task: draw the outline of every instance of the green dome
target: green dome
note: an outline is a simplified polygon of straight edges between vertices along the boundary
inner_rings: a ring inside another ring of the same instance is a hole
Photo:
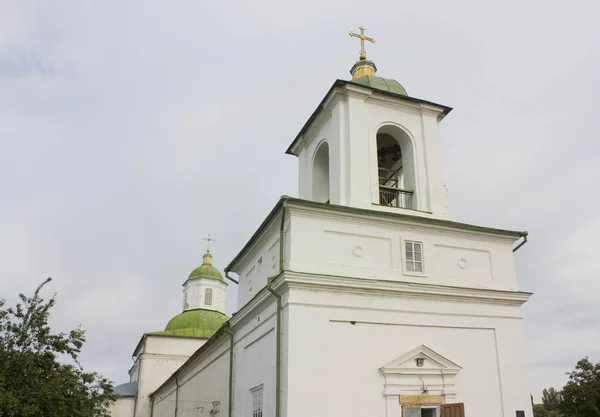
[[[407,96],[407,93],[403,86],[398,82],[394,80],[368,75],[352,79],[351,82],[362,85],[370,87],[376,89],[390,92],[396,94]]]
[[[214,279],[224,281],[222,274],[213,266],[208,264],[204,264],[199,267],[193,270],[188,279],[190,280],[194,279],[205,278]]]
[[[222,274],[211,264],[212,256],[208,251],[204,256],[204,260],[202,265],[192,271],[188,278],[188,280],[198,279],[203,278],[214,279],[224,281]]]
[[[155,334],[159,334],[177,336],[183,336],[211,338],[228,318],[226,315],[218,311],[201,309],[188,310],[172,318],[168,323],[164,331],[160,332],[155,332]]]

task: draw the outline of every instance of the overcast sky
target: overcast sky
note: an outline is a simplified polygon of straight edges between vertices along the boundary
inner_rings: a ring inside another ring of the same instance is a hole
[[[411,1],[373,1],[354,5],[347,1],[85,1],[51,1],[0,0],[0,295],[14,303],[19,292],[31,293],[46,276],[55,278],[45,294],[59,293],[52,324],[64,332],[80,323],[88,334],[82,364],[119,382],[126,382],[133,349],[143,332],[161,330],[172,316],[181,311],[181,285],[191,270],[201,263],[207,233],[215,234],[214,262],[221,270],[241,248],[282,194],[297,196],[297,160],[283,153],[336,78],[346,79],[358,53],[357,41],[346,34],[363,24],[378,43],[368,47],[369,58],[376,62],[381,76],[399,80],[411,95],[455,108],[442,123],[444,171],[454,217],[458,221],[530,232],[530,242],[516,253],[520,288],[536,293],[524,307],[530,386],[536,398],[543,387],[564,385],[567,373],[583,355],[600,362],[600,261],[598,239],[600,235],[600,147],[598,127],[600,112],[600,3],[596,1]],[[229,291],[228,310],[233,311],[236,293]]]

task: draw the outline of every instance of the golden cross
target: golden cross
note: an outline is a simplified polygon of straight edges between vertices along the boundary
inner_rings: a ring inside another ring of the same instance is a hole
[[[361,34],[357,34],[353,32],[349,32],[350,37],[355,37],[359,38],[361,43],[360,58],[362,60],[366,59],[366,54],[364,46],[364,41],[369,41],[367,42],[375,43],[375,39],[367,37],[364,33],[365,30],[363,26],[359,27],[360,33]]]
[[[207,241],[207,251],[210,252],[210,243],[216,241],[216,239],[212,237],[210,233],[209,233],[207,237],[203,238],[203,240]]]

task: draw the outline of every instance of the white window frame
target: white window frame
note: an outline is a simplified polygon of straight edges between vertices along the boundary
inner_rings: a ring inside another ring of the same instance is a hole
[[[212,306],[213,304],[213,289],[211,288],[206,288],[205,291],[205,298],[204,302],[205,306]]]
[[[401,239],[402,261],[402,268],[404,275],[413,276],[426,277],[425,256],[425,246],[423,242],[415,240],[407,239]],[[420,253],[421,259],[420,261],[416,260],[415,252],[415,245],[420,245]],[[411,247],[412,259],[408,259],[407,244],[413,245]],[[416,269],[415,265],[417,265],[417,263],[421,265],[421,271],[412,270],[409,268],[409,264],[412,265],[412,269]]]
[[[260,385],[251,389],[250,388],[251,398],[251,417],[263,417],[264,413],[264,385]]]

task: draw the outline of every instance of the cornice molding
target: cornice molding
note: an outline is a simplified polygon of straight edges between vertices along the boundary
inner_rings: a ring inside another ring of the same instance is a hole
[[[241,275],[244,271],[245,268],[240,269],[240,266],[247,264],[251,260],[258,255],[258,252],[266,246],[272,233],[278,233],[280,219],[273,217],[265,227],[261,229],[259,235],[249,248],[246,248],[241,257],[236,261],[235,266],[231,271],[240,275],[240,281],[243,277]],[[289,213],[286,219],[286,223],[289,218]]]
[[[503,234],[484,231],[468,230],[460,227],[460,225],[448,225],[432,224],[426,220],[438,220],[419,216],[404,215],[403,217],[394,218],[390,218],[390,214],[394,215],[394,213],[383,212],[371,210],[367,213],[356,213],[348,212],[342,217],[336,212],[331,210],[326,207],[312,207],[305,205],[296,205],[292,203],[287,205],[291,215],[300,214],[305,216],[329,221],[333,220],[337,222],[350,222],[353,224],[361,224],[367,226],[373,226],[373,224],[378,224],[387,228],[391,225],[412,229],[418,232],[432,232],[438,235],[457,237],[457,236],[471,238],[475,236],[491,241],[512,244],[517,238],[513,236],[507,236]]]
[[[380,95],[373,95],[367,99],[367,102],[395,109],[399,109],[405,112],[414,114],[415,115],[422,115],[422,110],[418,103],[414,103],[409,101],[404,101],[386,96]]]
[[[333,112],[332,106],[331,108],[326,108],[322,111],[319,114],[316,118],[303,136],[303,144],[307,147],[315,140],[317,135],[328,120],[330,120]]]
[[[230,319],[230,326],[235,330],[240,328],[250,321],[253,320],[257,313],[267,308],[271,305],[275,303],[275,297],[264,287]],[[276,286],[273,284],[273,288],[278,294],[281,287],[280,284]]]
[[[146,352],[139,355],[142,360],[145,359],[162,359],[177,360],[181,360],[185,361],[192,355],[174,355],[155,353],[150,353]]]
[[[330,291],[347,294],[374,295],[386,295],[408,297],[423,299],[434,299],[448,301],[481,303],[510,306],[522,306],[530,297],[532,293],[463,287],[456,287],[400,281],[386,281],[382,280],[325,275],[312,274],[293,271],[284,271],[282,286],[289,288],[308,289],[313,290],[326,289]]]
[[[366,100],[373,96],[373,92],[372,89],[363,87],[357,84],[346,84],[343,89],[343,93],[349,97],[356,98],[361,98],[364,100]]]

